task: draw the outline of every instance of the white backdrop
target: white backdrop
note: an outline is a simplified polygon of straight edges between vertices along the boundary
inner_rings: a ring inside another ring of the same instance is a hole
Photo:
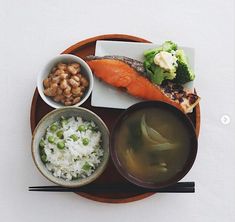
[[[235,29],[233,0],[199,0],[195,1],[183,0],[149,0],[127,1],[123,0],[71,1],[48,0],[42,1],[18,0],[0,0],[0,81],[1,121],[0,188],[0,220],[5,222],[16,221],[87,221],[136,221],[187,221],[194,222],[199,221],[230,222],[235,220],[235,171],[234,126],[235,110],[234,63],[235,59],[234,52]],[[195,66],[196,78],[195,85],[202,98],[201,105],[201,129],[199,141],[199,152],[194,166],[184,180],[194,180],[196,184],[196,194],[157,194],[149,198],[132,203],[115,205],[95,202],[83,198],[72,193],[29,193],[26,188],[31,185],[49,185],[50,183],[40,175],[32,161],[30,150],[31,135],[29,121],[30,104],[35,87],[37,73],[44,64],[53,56],[58,54],[69,46],[83,39],[97,35],[109,33],[122,33],[134,35],[145,38],[157,43],[170,39],[181,45],[193,47],[196,51],[195,60]],[[232,120],[229,124],[223,125],[220,119],[225,113]]]

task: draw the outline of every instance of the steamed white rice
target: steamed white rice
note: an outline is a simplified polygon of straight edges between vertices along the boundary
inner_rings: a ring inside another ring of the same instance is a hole
[[[61,124],[61,120],[52,124],[57,125],[58,129],[54,132],[51,131],[49,126],[43,139],[44,141],[44,154],[46,155],[46,159],[45,164],[47,169],[56,177],[62,178],[66,180],[69,180],[87,177],[91,175],[97,167],[101,161],[103,154],[103,150],[101,146],[101,132],[97,130],[95,123],[91,121],[83,121],[83,119],[79,117],[72,117],[68,119],[66,124]],[[63,130],[63,139],[58,138],[57,133],[59,130]],[[59,149],[57,145],[61,140],[65,144],[64,148]],[[54,138],[54,142],[50,143],[48,140],[49,135]],[[75,134],[77,136],[77,140],[75,142],[70,136]],[[78,129],[81,125],[85,127],[85,131],[79,131]],[[84,138],[88,139],[89,143],[84,145]]]

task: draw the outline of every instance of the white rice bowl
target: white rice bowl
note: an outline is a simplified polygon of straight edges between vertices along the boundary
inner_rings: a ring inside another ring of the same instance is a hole
[[[47,158],[43,160],[48,171],[50,171],[54,176],[58,178],[62,178],[67,181],[89,177],[93,173],[100,163],[104,154],[104,150],[101,146],[102,138],[101,132],[97,128],[97,127],[93,121],[85,121],[80,117],[71,117],[66,119],[66,124],[61,124],[61,121],[57,121],[50,125],[47,129],[45,135],[43,139],[44,146],[39,149],[43,149],[44,158]],[[63,131],[63,138],[59,138],[57,135],[58,131]],[[49,128],[53,125],[57,125],[57,129],[53,131]],[[58,145],[61,141],[65,146],[62,148],[58,148]],[[80,125],[84,126],[85,130],[78,130]],[[70,136],[75,134],[76,141]],[[49,141],[48,137],[53,138],[53,142]]]

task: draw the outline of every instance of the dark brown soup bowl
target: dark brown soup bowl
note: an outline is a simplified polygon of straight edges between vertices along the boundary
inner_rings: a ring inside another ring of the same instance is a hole
[[[135,104],[124,111],[117,120],[112,129],[110,139],[110,146],[111,156],[115,166],[121,175],[129,181],[134,184],[141,187],[153,189],[158,188],[166,187],[173,184],[178,182],[180,180],[188,173],[192,166],[195,160],[197,152],[197,148],[198,144],[194,126],[188,116],[178,109],[173,106],[163,102],[157,101],[146,101]],[[129,117],[137,111],[146,109],[147,108],[155,108],[165,110],[171,113],[182,123],[186,130],[187,134],[189,138],[188,146],[188,154],[183,164],[182,162],[182,167],[166,180],[155,182],[144,180],[143,178],[139,178],[130,173],[126,166],[122,162],[119,157],[117,150],[117,140],[120,130],[119,130],[122,125],[128,117]]]

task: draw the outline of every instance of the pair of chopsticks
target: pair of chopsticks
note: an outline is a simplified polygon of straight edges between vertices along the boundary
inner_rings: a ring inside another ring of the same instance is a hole
[[[84,192],[105,193],[144,193],[148,192],[169,193],[194,193],[195,191],[195,183],[193,182],[179,182],[175,184],[167,187],[155,189],[152,189],[144,188],[132,185],[117,184],[111,185],[107,185],[91,184],[84,186],[80,187],[72,188],[57,186],[33,186],[29,187],[28,191],[34,191],[55,192]]]

